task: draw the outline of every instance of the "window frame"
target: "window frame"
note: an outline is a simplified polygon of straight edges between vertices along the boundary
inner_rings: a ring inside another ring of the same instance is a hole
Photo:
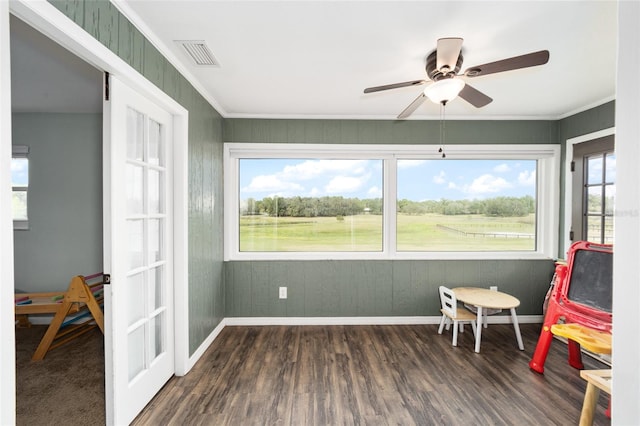
[[[17,191],[26,192],[27,194],[27,219],[13,219],[13,230],[29,230],[29,203],[28,199],[29,189],[29,182],[26,187],[21,187],[23,186],[16,187],[12,185],[12,194]],[[23,158],[27,159],[28,165],[27,171],[30,175],[29,167],[30,169],[29,152],[29,147],[25,145],[12,145],[12,161],[14,159]]]
[[[534,259],[553,258],[558,248],[560,152],[560,145],[544,144],[446,145],[447,159],[528,159],[537,160],[536,181],[536,250],[528,251],[445,252],[427,251],[414,252],[396,251],[397,159],[423,159],[444,161],[434,145],[355,144],[312,144],[250,143],[234,142],[224,144],[223,151],[224,185],[224,260],[311,260],[354,259],[405,260],[413,259],[436,260],[459,259]],[[337,159],[366,159],[383,160],[383,249],[379,252],[239,252],[239,160],[248,158]]]

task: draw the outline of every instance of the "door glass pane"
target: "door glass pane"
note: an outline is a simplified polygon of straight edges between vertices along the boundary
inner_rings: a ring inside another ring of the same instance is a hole
[[[164,324],[164,311],[158,315],[150,319],[150,348],[149,346],[150,354],[150,360],[156,359],[155,358],[164,352],[164,345],[163,332],[162,332]]]
[[[149,120],[149,147],[148,162],[153,165],[163,165],[162,146],[161,129],[161,125],[153,120]]]
[[[149,259],[149,263],[153,263],[162,260],[162,250],[161,252],[163,236],[162,231],[162,227],[163,219],[149,219],[149,249],[148,253]]]
[[[606,164],[605,177],[605,182],[610,183],[614,183],[616,179],[616,158],[615,153],[607,153],[605,160]]]
[[[597,243],[601,243],[601,228],[602,216],[587,216],[587,241]]]
[[[125,184],[126,188],[127,204],[127,213],[130,215],[139,214],[143,213],[144,206],[143,189],[144,191],[143,181],[144,171],[143,167],[131,164],[127,164],[126,169],[126,180]]]
[[[128,260],[129,270],[135,269],[143,266],[144,262],[143,254],[144,244],[144,220],[128,220],[128,238],[129,242],[128,247]]]
[[[148,284],[149,294],[149,300],[152,312],[162,306],[163,302],[163,266],[159,266],[151,269],[148,273],[149,285]]]
[[[605,200],[604,213],[608,215],[613,215],[614,209],[614,202],[616,189],[615,185],[608,185],[604,187],[605,193]]]
[[[148,198],[149,202],[148,211],[149,214],[156,214],[162,212],[162,199],[161,195],[162,193],[162,189],[161,172],[156,170],[149,170],[148,191]]]
[[[131,108],[127,108],[127,159],[142,161],[143,159],[144,123],[144,115]]]
[[[603,244],[613,244],[614,238],[613,231],[614,233],[613,222],[613,218],[612,216],[608,216],[604,218],[605,227],[604,238]]]
[[[133,379],[144,370],[145,366],[144,354],[145,350],[144,326],[140,326],[128,334],[128,378],[130,382]]]
[[[145,292],[144,285],[144,273],[139,273],[127,278],[126,295],[128,306],[128,319],[127,324],[130,326],[137,321],[145,317],[144,305],[144,296]]]
[[[592,187],[588,187],[587,193],[588,198],[587,205],[587,212],[590,214],[602,214],[602,192],[603,186],[594,186]]]
[[[12,210],[13,220],[27,220],[27,191],[12,191]]]
[[[599,156],[588,157],[587,164],[587,184],[593,184],[602,183],[603,165],[603,155],[597,155]]]

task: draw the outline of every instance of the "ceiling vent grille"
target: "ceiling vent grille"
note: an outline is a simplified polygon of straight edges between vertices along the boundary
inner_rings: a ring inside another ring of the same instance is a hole
[[[198,66],[214,66],[219,67],[220,65],[214,55],[202,40],[178,40],[175,42],[182,46],[185,51]]]

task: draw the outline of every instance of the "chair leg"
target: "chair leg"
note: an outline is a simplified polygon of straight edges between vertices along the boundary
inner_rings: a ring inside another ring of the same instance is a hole
[[[445,320],[445,315],[442,315],[442,317],[439,326],[438,330],[438,334],[442,334],[443,328],[444,328]]]
[[[452,342],[453,346],[457,346],[458,328],[458,321],[455,321],[454,319],[453,324],[454,322],[453,329],[453,340]]]

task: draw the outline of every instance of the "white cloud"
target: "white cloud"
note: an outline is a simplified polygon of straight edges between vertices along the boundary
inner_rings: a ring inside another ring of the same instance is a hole
[[[520,185],[527,186],[535,186],[536,180],[536,171],[534,170],[532,171],[526,170],[524,171],[519,173],[518,178],[518,182]]]
[[[510,171],[511,169],[509,165],[505,163],[503,163],[493,168],[493,171],[499,173],[504,173]]]
[[[366,160],[328,160],[307,160],[298,164],[285,166],[282,171],[276,174],[282,179],[289,181],[309,180],[318,177],[324,176],[328,174],[335,174],[360,175],[366,172]]]
[[[444,171],[439,171],[441,172],[437,175],[433,177],[433,182],[437,184],[442,184],[446,183],[446,181],[445,176],[446,176]]]
[[[471,185],[467,188],[465,192],[472,194],[476,194],[495,193],[500,191],[504,189],[510,188],[512,185],[503,178],[496,177],[490,174],[484,174],[473,180]]]
[[[367,193],[370,197],[377,198],[381,198],[382,196],[382,189],[381,189],[376,186],[372,186],[368,191]]]
[[[284,181],[280,179],[275,175],[261,175],[253,178],[250,184],[246,187],[242,188],[242,191],[247,192],[265,192],[296,191],[301,191],[305,188],[299,184],[292,182]]]
[[[339,176],[335,176],[325,187],[325,192],[334,194],[337,193],[342,193],[355,192],[361,188],[368,177]]]
[[[428,160],[398,160],[397,165],[398,169],[403,169],[420,166],[428,162]]]

